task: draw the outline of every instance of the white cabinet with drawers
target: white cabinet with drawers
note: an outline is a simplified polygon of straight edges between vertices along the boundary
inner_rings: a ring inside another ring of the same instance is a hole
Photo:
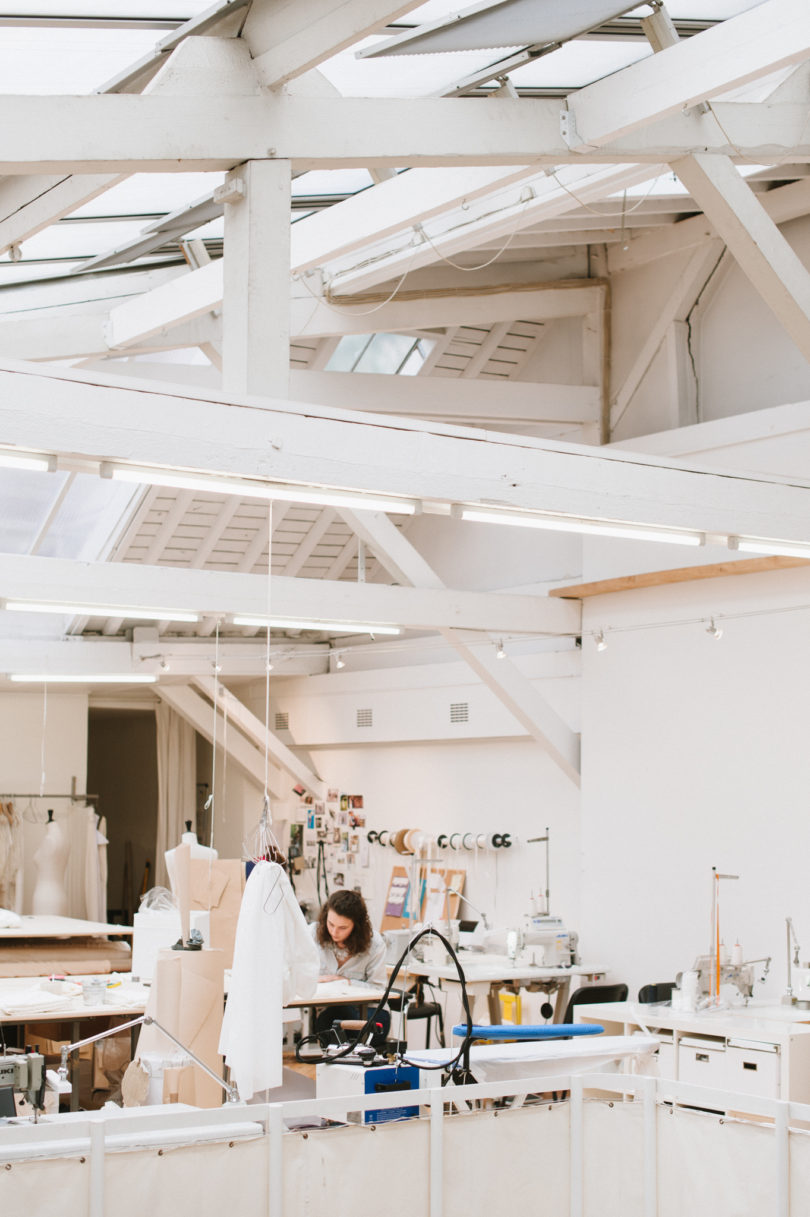
[[[667,1006],[622,1002],[579,1006],[575,1012],[576,1022],[601,1023],[609,1035],[628,1035],[640,1029],[660,1035],[659,1068],[661,1076],[740,1094],[810,1103],[810,1012],[788,1007],[774,1007],[754,1004],[729,1010],[694,1013],[674,1012]]]

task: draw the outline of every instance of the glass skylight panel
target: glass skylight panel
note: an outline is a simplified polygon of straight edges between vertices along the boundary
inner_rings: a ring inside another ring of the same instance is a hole
[[[205,173],[180,173],[136,174],[119,183],[71,213],[73,217],[112,215],[144,215],[143,225],[156,215],[170,214],[210,193],[224,181],[224,172]]]
[[[40,16],[67,19],[71,17],[153,18],[166,19],[170,17],[186,20],[202,12],[211,5],[211,0],[0,0],[0,16]]]
[[[156,41],[155,31],[126,29],[34,28],[7,27],[3,29],[0,41],[0,78],[3,94],[86,94],[151,51]]]
[[[111,537],[111,530],[115,530],[131,503],[143,493],[140,487],[86,474],[76,474],[38,550],[39,554],[46,557],[69,558],[84,561],[95,561],[104,556]]]
[[[293,198],[304,196],[353,194],[372,185],[374,181],[367,169],[340,169],[338,170],[312,170],[302,174],[292,181],[291,191]]]
[[[510,48],[494,53],[475,51],[428,55],[361,60],[355,59],[355,51],[381,40],[368,38],[327,61],[319,69],[344,96],[385,97],[414,97],[427,96],[439,92],[457,79],[485,66],[490,60],[508,52]]]
[[[69,475],[65,473],[37,473],[4,468],[0,477],[0,552],[10,554],[24,554],[29,552],[56,499]]]
[[[581,87],[607,76],[651,55],[653,49],[643,40],[615,41],[599,41],[578,39],[567,43],[550,54],[542,56],[521,67],[510,72],[510,78],[517,88]]]

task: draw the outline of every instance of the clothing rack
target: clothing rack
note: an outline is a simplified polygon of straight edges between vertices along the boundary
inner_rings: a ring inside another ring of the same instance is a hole
[[[68,799],[74,802],[86,802],[93,803],[99,801],[100,796],[96,794],[78,793],[74,790],[67,793],[12,793],[8,792],[0,793],[0,800],[32,799]]]

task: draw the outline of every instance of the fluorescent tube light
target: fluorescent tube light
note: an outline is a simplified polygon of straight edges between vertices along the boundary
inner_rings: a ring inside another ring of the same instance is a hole
[[[327,622],[307,619],[291,620],[281,619],[268,616],[257,616],[234,615],[231,619],[234,625],[252,626],[261,628],[282,629],[313,630],[352,634],[365,633],[379,635],[398,635],[402,633],[402,628],[365,623]]]
[[[175,610],[170,608],[135,608],[131,606],[76,604],[72,603],[6,600],[1,603],[3,608],[10,611],[49,613],[77,616],[122,618],[136,620],[174,621],[195,623],[200,621],[199,614]]]
[[[28,452],[20,452],[3,449],[0,452],[0,466],[17,469],[52,472],[56,469],[56,456],[42,453]]]
[[[698,546],[704,544],[705,536],[701,532],[651,527],[638,524],[593,520],[579,518],[473,507],[461,505],[459,515],[465,520],[620,538],[644,540]]]
[[[760,554],[804,558],[810,560],[810,544],[806,543],[739,537],[731,537],[729,541],[729,549]]]
[[[117,465],[104,462],[100,468],[101,476],[128,482],[142,483],[261,499],[266,501],[279,500],[326,506],[334,506],[411,515],[416,514],[419,508],[419,501],[370,493],[317,487],[254,481],[249,479],[230,478],[137,466]]]
[[[115,674],[107,673],[61,674],[42,674],[8,673],[8,679],[13,682],[22,683],[77,683],[84,684],[107,683],[111,684],[156,683],[158,677],[154,674],[139,673]]]

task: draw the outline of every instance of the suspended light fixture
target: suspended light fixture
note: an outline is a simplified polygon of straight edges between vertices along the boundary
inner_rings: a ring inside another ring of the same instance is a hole
[[[200,620],[199,614],[170,608],[142,607],[64,602],[56,602],[13,600],[9,599],[0,602],[5,610],[10,611],[46,613],[76,616],[121,618],[135,620],[177,621],[195,623]]]
[[[51,454],[32,452],[27,452],[5,449],[0,449],[0,466],[15,469],[51,472],[55,471],[57,462],[56,456]]]
[[[738,536],[733,536],[728,539],[728,548],[734,550],[769,555],[804,558],[810,560],[810,544],[796,541],[782,541],[775,539],[766,539]]]
[[[157,675],[150,673],[78,673],[74,674],[54,673],[47,674],[9,673],[8,680],[18,683],[61,684],[95,684],[99,683],[112,684],[137,684],[156,683]]]
[[[252,626],[263,628],[323,631],[335,633],[357,634],[362,633],[399,636],[402,632],[401,627],[384,626],[370,623],[332,622],[307,619],[284,619],[266,616],[256,616],[237,614],[231,618],[233,625]]]
[[[709,624],[706,628],[706,632],[715,639],[718,640],[723,637],[723,629],[716,624],[714,617],[712,617]]]
[[[100,467],[100,476],[115,480],[232,495],[269,501],[277,500],[365,510],[380,510],[388,513],[412,515],[417,514],[421,506],[418,500],[318,486],[300,486],[288,483],[274,483],[235,477],[221,477],[206,474],[103,462]]]
[[[503,660],[508,656],[501,639],[498,644],[496,652],[496,659]]]
[[[619,521],[601,520],[555,514],[461,505],[455,507],[452,514],[464,520],[617,538],[643,540],[695,546],[705,545],[705,534],[697,531],[658,527]]]
[[[604,631],[600,629],[594,636],[596,651],[601,652],[607,649],[607,643]]]

